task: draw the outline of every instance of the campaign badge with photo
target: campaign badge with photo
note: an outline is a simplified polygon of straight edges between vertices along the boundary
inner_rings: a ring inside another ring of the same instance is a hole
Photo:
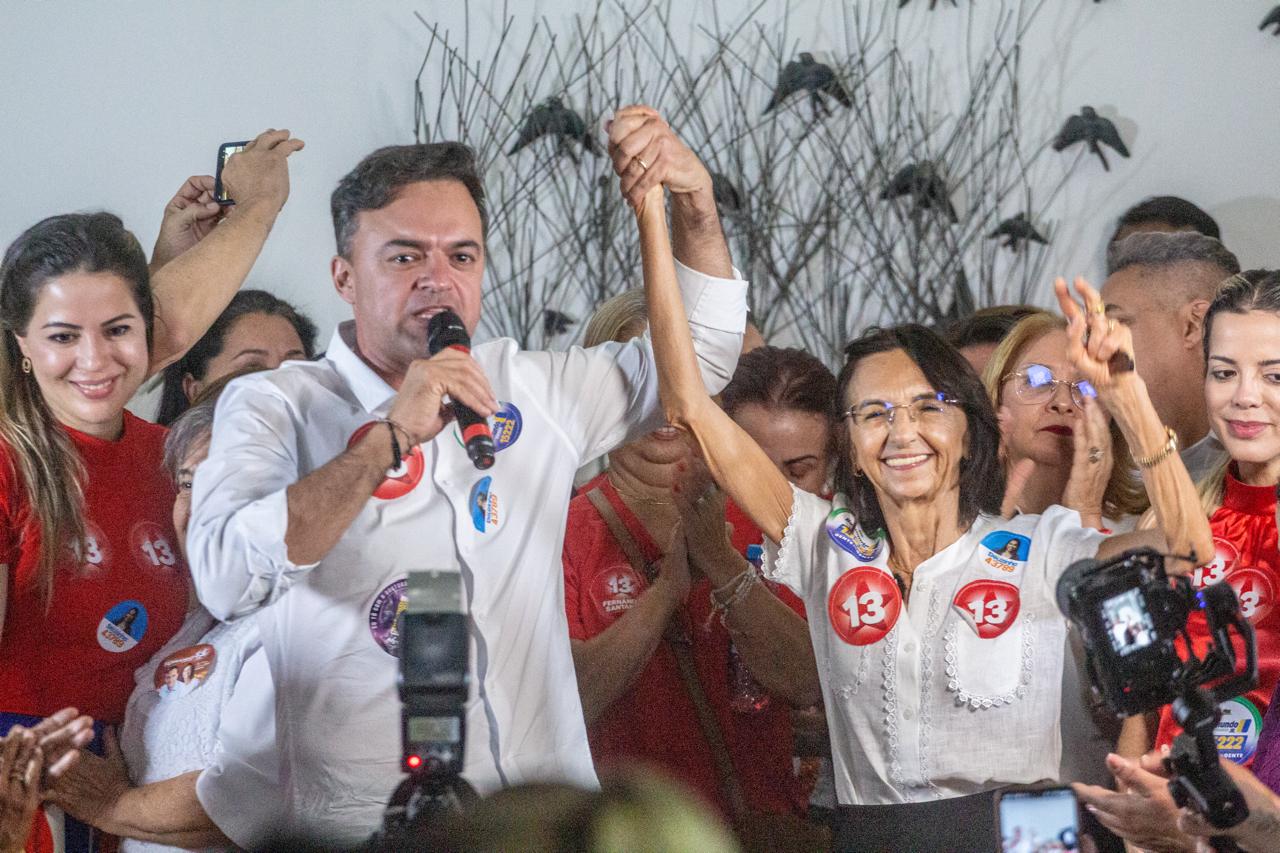
[[[368,622],[371,635],[380,648],[394,657],[400,657],[399,616],[406,610],[408,602],[406,593],[408,580],[403,578],[393,582],[382,589],[375,597],[369,609]]]
[[[1252,624],[1257,624],[1269,614],[1274,606],[1276,598],[1275,585],[1270,574],[1260,568],[1246,567],[1237,567],[1228,572],[1226,580],[1236,594],[1241,614]]]
[[[425,469],[425,460],[419,445],[408,449],[401,447],[402,460],[400,466],[387,472],[387,476],[373,492],[373,497],[383,500],[394,500],[408,494],[421,482]],[[348,449],[373,428],[378,427],[384,430],[390,429],[377,421],[364,424],[353,433],[347,444]],[[388,432],[387,440],[390,447],[390,436]],[[398,434],[398,440],[403,438],[403,434]]]
[[[1215,551],[1214,558],[1209,562],[1196,568],[1192,574],[1192,583],[1196,589],[1201,589],[1211,584],[1224,580],[1229,572],[1234,568],[1239,557],[1238,549],[1230,542],[1215,535],[1214,539]]]
[[[1256,706],[1245,697],[1238,697],[1220,703],[1219,708],[1222,715],[1214,730],[1215,744],[1220,757],[1242,765],[1252,758],[1257,748],[1262,726],[1262,715]]]
[[[152,521],[141,521],[134,525],[130,533],[130,543],[135,559],[142,568],[152,570],[172,570],[179,565],[179,555],[172,543],[171,538],[160,525]]]
[[[486,475],[472,487],[469,497],[469,507],[473,525],[478,532],[484,533],[497,528],[500,520],[497,495],[492,488],[492,477]]]
[[[826,519],[826,529],[829,537],[838,547],[865,562],[873,561],[879,554],[883,547],[884,540],[877,536],[868,536],[855,521],[851,511],[843,507],[835,507]]]
[[[495,452],[500,452],[512,446],[520,437],[523,427],[523,419],[520,410],[514,403],[499,401],[499,409],[489,420],[492,438],[494,442]],[[453,432],[455,439],[460,446],[464,446],[461,433],[455,424]]]
[[[1019,588],[1012,584],[995,580],[977,580],[964,585],[957,593],[953,600],[953,607],[960,616],[975,632],[981,639],[992,639],[1004,633],[1016,619],[1020,608]]]
[[[985,549],[984,562],[990,567],[1006,572],[1012,572],[1019,568],[1028,558],[1030,547],[1030,538],[1007,531],[994,531],[981,539],[981,547]]]
[[[592,578],[588,593],[600,616],[611,622],[633,607],[648,585],[629,564],[619,563],[597,572]]]
[[[832,587],[828,597],[828,617],[834,631],[841,640],[855,646],[869,645],[880,641],[892,630],[900,614],[902,603],[901,594],[895,579],[885,571],[870,567],[858,567],[845,572]]]
[[[132,650],[147,632],[148,616],[145,606],[136,600],[125,600],[113,606],[99,622],[97,637],[98,643],[104,650],[114,653],[122,653]]]
[[[187,695],[203,685],[215,667],[217,654],[213,646],[209,644],[200,644],[195,646],[184,648],[167,655],[155,670],[153,681],[157,692],[162,700],[174,699]]]

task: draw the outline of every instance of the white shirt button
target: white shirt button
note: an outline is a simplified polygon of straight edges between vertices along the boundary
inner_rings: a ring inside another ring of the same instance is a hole
[[[909,654],[914,654],[916,647],[914,641],[909,641],[904,644],[903,649],[904,653]]]
[[[914,713],[909,709],[903,710],[903,719],[907,721],[911,721],[914,717]]]

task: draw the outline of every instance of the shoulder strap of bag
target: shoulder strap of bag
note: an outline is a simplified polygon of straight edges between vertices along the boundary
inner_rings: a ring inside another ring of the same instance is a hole
[[[686,639],[672,636],[672,631],[668,630],[666,639],[674,655],[687,692],[694,704],[701,728],[710,748],[723,793],[735,821],[741,820],[748,812],[746,801],[720,727],[699,678],[690,642]],[[612,505],[598,487],[587,493],[588,499],[599,512],[613,536],[634,568],[652,582],[656,575],[644,560],[639,547]]]

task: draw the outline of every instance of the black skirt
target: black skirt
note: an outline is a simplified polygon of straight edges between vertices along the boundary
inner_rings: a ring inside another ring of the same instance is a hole
[[[989,853],[1000,849],[994,801],[997,789],[977,794],[918,803],[862,806],[838,806],[834,818],[834,849],[840,853],[956,853]]]

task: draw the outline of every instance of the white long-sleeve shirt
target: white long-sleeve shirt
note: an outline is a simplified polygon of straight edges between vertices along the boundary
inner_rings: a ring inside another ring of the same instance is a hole
[[[316,565],[290,563],[285,546],[287,487],[341,454],[361,427],[388,414],[396,393],[353,352],[350,323],[336,330],[325,359],[241,378],[226,388],[218,404],[209,457],[197,470],[188,538],[189,560],[201,601],[219,619],[256,610],[274,684],[282,776],[292,829],[338,842],[358,842],[374,830],[400,775],[400,705],[396,691],[398,639],[393,629],[408,572],[429,568],[459,571],[470,610],[472,693],[468,706],[464,777],[482,792],[533,778],[595,784],[569,643],[560,556],[573,475],[579,464],[660,425],[655,362],[648,338],[561,353],[520,351],[510,339],[488,342],[472,349],[503,407],[496,420],[497,460],[489,471],[474,470],[453,426],[420,447],[382,484],[331,551]],[[745,281],[712,278],[676,265],[704,380],[713,394],[726,384],[736,363],[746,318]]]

